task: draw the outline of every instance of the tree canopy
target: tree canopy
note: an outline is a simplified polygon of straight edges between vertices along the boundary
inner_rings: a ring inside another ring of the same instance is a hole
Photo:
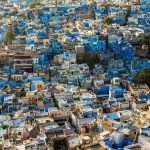
[[[113,21],[110,17],[106,17],[104,20],[104,24],[109,25],[110,25],[114,22]]]
[[[79,60],[79,57],[77,57],[77,63],[82,64],[80,63],[85,63],[91,68],[93,68],[94,64],[99,63],[99,56],[95,54],[85,53],[87,54],[83,54],[83,55]]]
[[[35,1],[29,4],[30,9],[31,8],[33,8],[37,6],[40,6],[42,4],[39,2]]]
[[[145,68],[136,74],[133,80],[135,83],[148,83],[149,85],[150,81],[150,67],[146,67],[148,68]]]
[[[145,44],[150,45],[150,38],[145,38],[144,41]]]
[[[5,34],[5,38],[4,39],[7,44],[10,44],[15,38],[15,36],[13,32],[12,33],[12,29],[11,31],[10,29],[6,31]]]

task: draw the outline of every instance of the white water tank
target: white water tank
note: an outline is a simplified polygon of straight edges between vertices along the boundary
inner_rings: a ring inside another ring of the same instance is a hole
[[[117,132],[114,138],[114,140],[115,144],[119,147],[122,147],[124,144],[124,133],[120,132]]]
[[[110,87],[109,92],[109,98],[115,97],[115,90],[112,90],[114,89]]]

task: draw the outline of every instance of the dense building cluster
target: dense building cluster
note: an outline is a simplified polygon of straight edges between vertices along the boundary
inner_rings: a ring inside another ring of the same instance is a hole
[[[47,0],[25,0],[8,0],[6,1],[0,1],[0,92],[0,150],[104,150],[150,150],[150,145],[150,74],[149,46],[150,42],[150,0]],[[134,80],[138,73],[144,69],[147,69],[142,77],[144,79]]]

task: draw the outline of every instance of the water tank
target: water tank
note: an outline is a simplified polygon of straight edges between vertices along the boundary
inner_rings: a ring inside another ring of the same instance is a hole
[[[84,45],[76,45],[75,48],[76,52],[79,53],[84,53],[85,51]]]
[[[114,89],[110,87],[109,92],[109,98],[114,97],[116,96],[115,91],[116,90],[112,90]]]
[[[114,141],[117,147],[120,148],[124,146],[124,133],[120,132],[117,132],[114,138]]]

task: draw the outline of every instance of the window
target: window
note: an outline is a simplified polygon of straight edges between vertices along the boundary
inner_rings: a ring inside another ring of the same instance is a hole
[[[43,85],[38,85],[38,88],[41,88],[42,86]]]
[[[21,132],[18,132],[18,135],[21,135]]]

